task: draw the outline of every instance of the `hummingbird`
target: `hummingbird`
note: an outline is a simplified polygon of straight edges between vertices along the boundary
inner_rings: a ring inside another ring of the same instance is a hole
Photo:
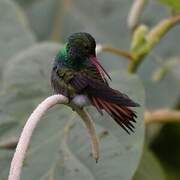
[[[134,125],[137,117],[135,112],[130,108],[140,106],[126,95],[117,90],[111,88],[108,82],[111,78],[107,72],[103,67],[97,58],[95,48],[96,50],[96,42],[94,38],[88,33],[84,32],[73,33],[67,40],[67,43],[60,49],[55,58],[51,74],[51,84],[55,94],[61,94],[69,98],[71,107],[76,106],[80,108],[84,108],[85,106],[90,105],[94,106],[101,115],[103,115],[103,111],[106,111],[115,121],[119,125],[129,134],[134,131],[135,126]]]

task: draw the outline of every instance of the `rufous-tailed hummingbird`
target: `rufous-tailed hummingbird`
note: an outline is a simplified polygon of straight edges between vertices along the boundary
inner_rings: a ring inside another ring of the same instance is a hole
[[[55,59],[51,75],[51,83],[55,93],[64,95],[70,99],[70,104],[83,108],[85,106],[89,104],[93,105],[102,115],[104,110],[129,134],[134,128],[133,122],[135,122],[136,115],[134,111],[130,107],[140,106],[132,100],[126,95],[118,91],[111,88],[108,83],[107,78],[111,79],[108,74],[97,59],[95,50],[96,46],[95,40],[89,33],[81,32],[72,34],[69,38],[67,42],[64,47],[60,49]]]

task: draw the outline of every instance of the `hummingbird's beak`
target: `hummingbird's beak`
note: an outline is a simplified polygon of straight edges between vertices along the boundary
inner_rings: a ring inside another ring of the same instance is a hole
[[[91,56],[90,59],[91,63],[94,64],[98,72],[99,72],[103,79],[105,79],[105,74],[111,81],[111,78],[107,72],[100,63],[96,57],[97,56]]]

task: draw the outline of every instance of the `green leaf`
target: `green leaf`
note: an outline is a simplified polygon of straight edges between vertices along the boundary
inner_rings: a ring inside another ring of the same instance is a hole
[[[62,1],[60,0],[42,0],[44,1],[38,0],[14,0],[16,1],[20,4],[25,11],[28,18],[29,23],[36,36],[39,40],[43,40],[48,38],[49,37],[53,27],[54,20],[56,13],[57,8],[58,10],[57,3],[58,1]]]
[[[54,57],[60,46],[53,44],[49,44],[43,43],[45,44],[35,46],[31,49],[25,50],[15,57],[11,59],[7,62],[6,71],[4,72],[3,81],[0,85],[3,87],[2,92],[0,96],[1,100],[0,105],[0,134],[1,132],[0,140],[0,144],[6,140],[14,136],[17,137],[21,129],[28,114],[32,112],[33,108],[45,97],[52,93],[50,86],[50,81],[49,79],[50,75],[50,71],[52,64],[52,60]],[[48,49],[46,53],[44,49]],[[44,58],[47,61],[43,61]]]
[[[61,40],[64,41],[71,33],[79,31],[86,31],[91,33],[95,36],[97,40],[106,43],[111,43],[117,45],[122,45],[122,47],[127,47],[129,38],[128,35],[122,36],[119,34],[123,34],[128,29],[125,29],[126,25],[126,17],[125,12],[129,12],[128,11],[131,5],[131,1],[121,2],[123,1],[115,0],[111,1],[107,0],[103,0],[100,2],[93,0],[90,2],[79,0],[74,1],[58,0],[42,0],[44,1],[36,0],[37,1],[31,0],[26,1],[26,6],[24,0],[15,0],[22,3],[25,10],[32,28],[40,40],[49,39],[49,37],[54,28],[55,16],[61,16],[59,22],[59,28]],[[93,8],[93,13],[91,12]]]
[[[9,0],[0,0],[0,77],[2,77],[2,71],[5,64],[8,60],[18,52],[30,46],[35,43],[35,39],[33,35],[28,28],[27,22],[25,17],[21,9],[13,2]]]
[[[144,152],[141,158],[140,164],[134,176],[133,180],[153,180],[166,180],[164,172],[159,162],[155,156],[151,151],[146,148],[145,148]]]
[[[39,1],[37,0],[14,0],[21,5],[21,6],[26,7],[31,5],[34,1]]]
[[[7,179],[8,171],[10,167],[10,161],[12,157],[13,152],[11,151],[4,150],[0,150],[0,163],[1,161],[0,166],[0,180],[4,180]]]
[[[174,10],[178,12],[180,12],[180,0],[160,0],[160,2],[168,6]]]
[[[53,44],[49,44],[43,43],[45,44],[35,46],[20,53],[15,57],[10,60],[7,64],[6,70],[4,73],[2,87],[3,85],[3,92],[1,95],[1,100],[0,109],[5,115],[8,114],[8,117],[11,118],[9,121],[13,118],[17,119],[19,123],[26,118],[28,113],[30,113],[37,104],[45,97],[52,93],[50,86],[50,72],[53,60],[54,57],[61,45]],[[3,108],[7,106],[9,107],[7,109]],[[3,117],[2,120],[4,122]],[[21,125],[23,124],[18,124]]]
[[[91,150],[90,145],[90,141],[87,130],[84,128],[80,119],[71,109],[63,105],[59,105],[50,110],[43,118],[36,130],[29,150],[27,156],[23,170],[22,179],[26,180],[39,179],[86,179],[102,179],[107,180],[111,179],[116,180],[123,179],[127,180],[131,179],[138,165],[143,147],[144,135],[144,123],[143,119],[144,103],[144,91],[141,82],[138,77],[124,72],[112,71],[111,74],[113,81],[112,86],[117,89],[121,90],[123,93],[127,93],[131,98],[141,104],[141,108],[136,108],[137,114],[136,133],[129,135],[120,128],[106,113],[102,116],[93,108],[87,108],[92,115],[96,125],[98,133],[101,138],[101,153],[99,162],[96,164],[90,154]],[[22,125],[34,108],[46,97],[51,93],[49,78],[52,65],[53,59],[60,46],[56,44],[45,43],[36,46],[26,51],[21,53],[17,56],[8,64],[4,78],[4,85],[5,97],[1,104],[1,108],[8,114],[12,115],[15,122],[19,122],[19,126],[22,127]],[[75,126],[69,130],[68,135],[63,132],[70,120],[74,122]],[[16,136],[19,131],[13,130],[9,134]],[[2,108],[8,106],[8,110]]]

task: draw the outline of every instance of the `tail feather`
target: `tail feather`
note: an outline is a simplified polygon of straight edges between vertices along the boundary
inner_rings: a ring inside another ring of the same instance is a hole
[[[102,107],[96,98],[92,97],[92,102],[101,115],[103,115],[102,108]]]
[[[132,124],[136,122],[135,118],[137,117],[135,112],[128,107],[124,106],[120,106],[116,104],[108,102],[99,98],[92,97],[92,102],[93,104],[102,115],[102,109],[104,109],[116,122],[118,124],[129,134],[131,133],[129,132],[134,132],[134,130],[135,126]]]

